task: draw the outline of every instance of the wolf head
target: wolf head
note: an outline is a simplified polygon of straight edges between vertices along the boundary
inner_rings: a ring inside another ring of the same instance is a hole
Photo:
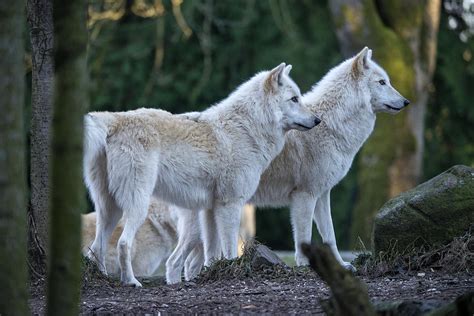
[[[381,112],[386,112],[391,114],[395,114],[408,105],[410,102],[399,93],[390,83],[390,79],[385,71],[371,59],[373,51],[365,47],[359,54],[354,57],[352,64],[352,73],[364,86],[370,94],[370,103],[374,113]]]
[[[282,63],[270,71],[269,71],[264,80],[264,92],[270,105],[275,108],[273,110],[284,130],[296,129],[302,131],[310,130],[321,122],[319,118],[303,104],[300,89],[289,76],[292,66]]]

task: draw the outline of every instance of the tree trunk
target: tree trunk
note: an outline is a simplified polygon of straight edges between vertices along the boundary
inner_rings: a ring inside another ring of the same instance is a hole
[[[394,86],[406,97],[412,101],[410,107],[395,117],[379,115],[374,133],[360,152],[358,163],[358,179],[359,193],[353,216],[354,220],[352,230],[352,244],[355,244],[359,235],[366,244],[369,240],[374,215],[387,199],[413,187],[419,180],[422,168],[424,119],[430,84],[435,65],[437,32],[439,23],[440,0],[425,1],[397,0],[384,1],[362,0],[336,0],[329,3],[336,27],[337,34],[343,54],[348,57],[353,55],[366,45],[373,49],[375,60],[386,69]]]
[[[54,36],[55,40],[54,59],[55,68],[54,107],[51,164],[51,182],[52,186],[50,222],[52,227],[50,237],[51,243],[48,276],[48,313],[56,315],[77,315],[79,306],[81,271],[81,245],[80,227],[81,223],[80,214],[85,207],[85,192],[82,180],[83,116],[88,106],[88,92],[86,62],[86,47],[87,41],[86,18],[86,2],[78,0],[62,1],[58,0],[53,3],[54,17]]]
[[[26,228],[26,174],[24,116],[23,112],[24,104],[24,41],[23,36],[24,18],[24,3],[20,1],[0,1],[0,20],[2,21],[0,29],[0,110],[2,114],[0,118],[0,231],[2,235],[0,239],[0,315],[28,315],[27,267]]]
[[[32,94],[31,101],[30,174],[31,191],[30,200],[30,212],[29,242],[31,256],[44,267],[45,252],[48,246],[48,217],[50,186],[49,179],[50,133],[52,118],[53,86],[53,33],[52,0],[27,0],[27,18],[30,29],[30,37],[32,52]]]

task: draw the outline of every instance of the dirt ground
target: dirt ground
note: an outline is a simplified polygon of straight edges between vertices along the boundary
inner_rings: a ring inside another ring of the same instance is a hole
[[[319,301],[328,298],[330,293],[328,288],[315,273],[303,268],[303,270],[295,270],[289,275],[280,276],[264,272],[255,276],[237,280],[230,280],[186,282],[178,285],[166,285],[163,278],[150,280],[142,279],[144,287],[138,289],[121,286],[117,281],[95,276],[84,277],[80,307],[82,314],[148,313],[153,314],[163,313],[178,314],[257,314],[324,314]],[[419,271],[411,273],[401,273],[396,275],[372,278],[359,276],[367,285],[370,297],[374,302],[402,300],[433,300],[438,305],[449,302],[461,294],[474,290],[474,276],[466,273],[451,274],[429,271]],[[44,280],[40,279],[32,282],[30,307],[33,314],[44,314],[45,308]]]

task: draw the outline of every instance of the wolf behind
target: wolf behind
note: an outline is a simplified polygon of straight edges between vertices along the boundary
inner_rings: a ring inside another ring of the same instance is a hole
[[[138,230],[132,245],[132,267],[136,276],[147,277],[155,275],[160,267],[169,257],[178,242],[178,235],[189,234],[190,220],[196,220],[190,210],[184,210],[165,202],[152,198],[146,220]],[[239,257],[242,253],[241,249],[244,244],[255,237],[255,207],[247,203],[243,209],[239,235]],[[120,271],[116,248],[118,240],[123,230],[123,222],[119,221],[109,240],[105,261],[107,273],[118,275]],[[81,215],[82,229],[82,254],[86,256],[95,237],[97,217],[96,211]],[[185,263],[184,270],[185,279],[189,281],[198,275],[204,262],[202,243],[199,239],[193,250],[198,255]],[[182,266],[176,270],[166,271],[168,283],[176,283],[181,281]]]
[[[287,134],[285,147],[262,176],[259,186],[251,201],[257,205],[278,206],[290,206],[291,221],[293,227],[295,247],[295,257],[297,265],[308,265],[308,260],[301,252],[300,245],[311,241],[312,224],[311,217],[315,223],[324,243],[329,244],[338,261],[347,268],[354,269],[349,263],[342,260],[337,248],[330,207],[330,191],[348,172],[355,156],[374,129],[376,114],[381,112],[396,114],[409,104],[408,100],[392,87],[387,73],[371,59],[372,51],[366,47],[356,56],[335,67],[310,91],[303,96],[304,103],[313,111],[323,118],[323,124],[316,130],[305,133],[291,131]]]
[[[174,206],[152,198],[149,208],[147,217],[145,221],[138,231],[132,244],[131,254],[133,271],[138,276],[152,276],[161,264],[168,258],[176,244],[178,238],[177,225],[178,219],[175,211],[170,209]],[[112,234],[110,238],[105,260],[106,268],[107,272],[111,274],[119,274],[120,270],[117,255],[116,246],[124,227],[123,223],[119,222]],[[95,237],[97,217],[97,213],[94,212],[82,215],[82,254],[87,255],[90,247]]]
[[[203,238],[205,261],[220,257],[221,249],[225,258],[237,257],[237,245],[240,216],[240,211],[256,190],[262,173],[284,146],[285,133],[290,129],[309,130],[321,121],[302,104],[300,90],[288,75],[292,67],[282,64],[271,71],[259,73],[242,85],[226,99],[200,114],[198,120],[191,120],[158,110],[148,109],[117,113],[102,112],[90,113],[85,116],[85,129],[84,164],[85,180],[97,213],[97,226],[96,237],[91,247],[91,257],[97,260],[100,268],[104,266],[108,238],[123,214],[124,229],[118,241],[117,249],[121,273],[121,281],[126,285],[142,286],[134,276],[131,262],[131,248],[134,236],[146,217],[149,203],[152,195],[165,201],[194,211],[206,210],[203,222],[216,228]]]

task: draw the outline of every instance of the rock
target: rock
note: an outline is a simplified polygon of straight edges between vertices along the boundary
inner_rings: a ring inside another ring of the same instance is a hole
[[[375,219],[372,235],[372,248],[375,254],[381,251],[387,251],[393,247],[398,251],[403,251],[414,246],[444,244],[449,242],[455,237],[461,236],[474,222],[474,169],[466,166],[457,165],[432,179],[388,201],[381,209]]]
[[[255,251],[252,257],[252,259],[251,264],[254,269],[258,269],[263,267],[266,266],[272,266],[277,265],[286,266],[286,265],[274,252],[264,245],[260,244],[259,244],[255,246]]]

